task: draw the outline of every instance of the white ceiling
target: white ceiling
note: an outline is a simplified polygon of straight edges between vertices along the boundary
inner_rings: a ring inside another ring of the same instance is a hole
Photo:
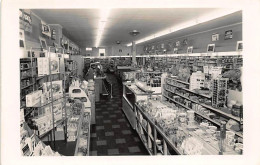
[[[211,12],[217,9],[203,8],[188,8],[184,9],[176,8],[158,8],[154,9],[148,8],[144,9],[144,8],[123,8],[119,9],[112,9],[110,12],[101,41],[100,46],[108,46],[115,45],[117,40],[121,41],[121,44],[126,44],[132,41],[133,37],[129,35],[129,32],[133,30],[137,30],[141,33],[133,39],[136,40],[143,38],[183,22],[188,21]],[[33,9],[32,11],[41,18],[48,24],[60,24],[65,32],[71,40],[78,44],[82,48],[95,46],[95,43],[97,34],[98,24],[100,17],[100,9]],[[211,28],[227,25],[231,22],[238,21],[242,22],[242,14],[239,13],[231,17],[223,18],[217,21],[213,21],[209,24],[200,28]],[[199,28],[188,28],[190,29],[187,33],[191,33]]]

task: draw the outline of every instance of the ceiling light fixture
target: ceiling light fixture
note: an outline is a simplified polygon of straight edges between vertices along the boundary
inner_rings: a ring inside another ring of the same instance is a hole
[[[194,26],[194,25],[198,25],[198,24],[207,22],[211,20],[212,20],[228,15],[242,10],[240,9],[232,9],[229,8],[225,9],[221,9],[215,10],[211,12],[201,16],[195,19],[188,21],[185,22],[174,26],[167,29],[151,35],[149,36],[136,41],[136,45],[137,44],[150,40],[151,40],[155,38],[175,32],[179,30]],[[131,46],[132,44],[133,43],[128,43],[127,46]]]
[[[104,30],[104,29],[106,25],[108,16],[109,16],[110,10],[111,9],[108,8],[104,9],[100,9],[100,18],[98,24],[97,39],[96,37],[95,47],[99,47],[101,40]]]

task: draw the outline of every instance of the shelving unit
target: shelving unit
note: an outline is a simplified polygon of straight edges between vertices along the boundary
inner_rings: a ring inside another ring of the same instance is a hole
[[[20,69],[21,74],[20,79],[21,77],[21,81],[28,79],[31,81],[25,86],[21,86],[20,91],[21,89],[21,104],[20,109],[24,109],[24,113],[25,121],[30,122],[29,127],[32,127],[41,140],[47,139],[44,137],[48,136],[48,142],[50,139],[55,142],[55,131],[56,127],[60,125],[64,125],[64,138],[66,133],[66,113],[66,109],[64,105],[64,99],[66,99],[66,96],[63,90],[62,91],[63,93],[61,97],[53,99],[53,91],[54,93],[53,84],[54,81],[61,80],[62,84],[59,88],[64,89],[64,82],[66,79],[60,67],[58,72],[54,73],[51,70],[51,62],[50,64],[52,58],[56,58],[59,62],[57,64],[59,68],[63,59],[65,58],[58,58],[56,54],[50,53],[50,49],[47,53],[47,57],[36,57],[24,58],[20,60],[21,66],[21,71]],[[43,102],[40,98],[40,102],[38,102],[31,107],[27,107],[25,101],[26,95],[33,92],[37,90],[43,90],[43,84],[48,82],[50,89],[52,89],[48,95],[49,99],[47,102]],[[37,127],[33,121],[39,117],[44,117],[43,112],[45,113],[45,108],[49,108],[50,112],[51,120],[51,128],[46,131],[46,132],[39,134],[36,127]],[[53,103],[57,101],[62,101],[59,103],[62,108],[60,113],[62,114],[62,119],[56,121],[54,114],[54,107]],[[48,63],[46,63],[46,66],[41,66],[41,68],[38,67],[39,63],[38,59],[42,59],[45,58]],[[38,71],[43,67],[47,67],[46,72],[44,75],[39,76],[40,72]],[[32,54],[34,48],[31,47],[30,54]],[[29,66],[28,68],[24,68],[24,66]],[[54,54],[57,57],[53,57]],[[29,73],[23,73],[27,71]],[[55,144],[54,147],[55,149]]]
[[[203,114],[195,109],[192,109],[192,107],[189,107],[179,102],[167,95],[167,93],[170,93],[171,95],[180,97],[185,99],[186,100],[191,101],[191,102],[201,106],[229,119],[232,119],[238,122],[240,122],[241,119],[240,118],[227,113],[222,111],[222,110],[215,108],[209,105],[207,105],[198,101],[193,100],[186,96],[184,96],[176,91],[176,90],[173,91],[166,88],[167,84],[168,86],[172,86],[181,89],[199,96],[202,96],[206,98],[211,99],[211,97],[204,95],[199,94],[195,92],[189,90],[183,87],[180,87],[167,82],[167,79],[170,79],[168,78],[166,78],[166,83],[163,88],[163,97],[183,107],[188,110],[195,110],[195,112],[198,116],[199,115],[204,118],[213,123],[219,127],[220,126],[220,122],[214,120],[207,116],[208,115]],[[240,132],[235,132],[236,135],[240,137],[243,137],[243,134]],[[171,81],[175,81],[175,79],[171,79]],[[186,82],[185,85],[188,85]],[[179,80],[178,82],[180,82]],[[229,128],[228,130],[230,130]]]

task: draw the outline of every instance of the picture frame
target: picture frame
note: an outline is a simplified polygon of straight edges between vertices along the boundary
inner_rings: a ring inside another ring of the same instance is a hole
[[[242,51],[243,49],[243,42],[241,41],[237,41],[236,50],[237,51]]]
[[[215,44],[208,44],[207,48],[207,52],[214,52],[215,50]]]
[[[41,21],[42,29],[42,34],[47,35],[45,36],[51,37],[52,33],[51,35],[51,31],[50,26],[45,23],[46,22]]]
[[[188,48],[187,46],[187,53],[190,54],[188,53],[193,53],[193,46],[189,46]]]
[[[226,40],[231,39],[233,38],[233,34],[232,30],[227,30],[226,32],[225,30],[225,35],[224,39]]]
[[[178,54],[178,48],[174,48],[173,50],[173,54]]]
[[[219,39],[219,34],[217,33],[213,34],[212,35],[212,39],[213,43],[214,41],[218,41]]]
[[[180,41],[176,41],[176,46],[179,47],[180,45]]]
[[[41,47],[43,50],[47,50],[48,47],[47,46],[46,40],[44,39],[45,38],[39,37]]]

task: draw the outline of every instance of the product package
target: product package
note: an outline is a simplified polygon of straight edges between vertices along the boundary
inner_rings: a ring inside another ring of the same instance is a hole
[[[55,74],[60,72],[60,68],[58,67],[60,67],[59,62],[59,58],[57,57],[51,57],[50,60],[50,66],[51,74]]]
[[[42,91],[40,90],[36,90],[38,91],[35,91],[31,93],[26,95],[26,107],[35,107],[40,106],[41,102]]]
[[[54,81],[53,80],[52,85],[53,99],[57,99],[62,97],[63,95],[63,91],[62,80],[58,80],[60,81]],[[50,96],[51,98],[51,83],[49,82],[45,82],[47,83],[43,83],[43,92],[44,94],[49,93],[49,97],[49,98],[44,98],[47,100],[51,99]],[[46,96],[47,97],[48,97],[48,95]]]
[[[47,57],[43,57],[41,58],[37,58],[38,70],[38,76],[50,75],[49,74],[49,59]]]

